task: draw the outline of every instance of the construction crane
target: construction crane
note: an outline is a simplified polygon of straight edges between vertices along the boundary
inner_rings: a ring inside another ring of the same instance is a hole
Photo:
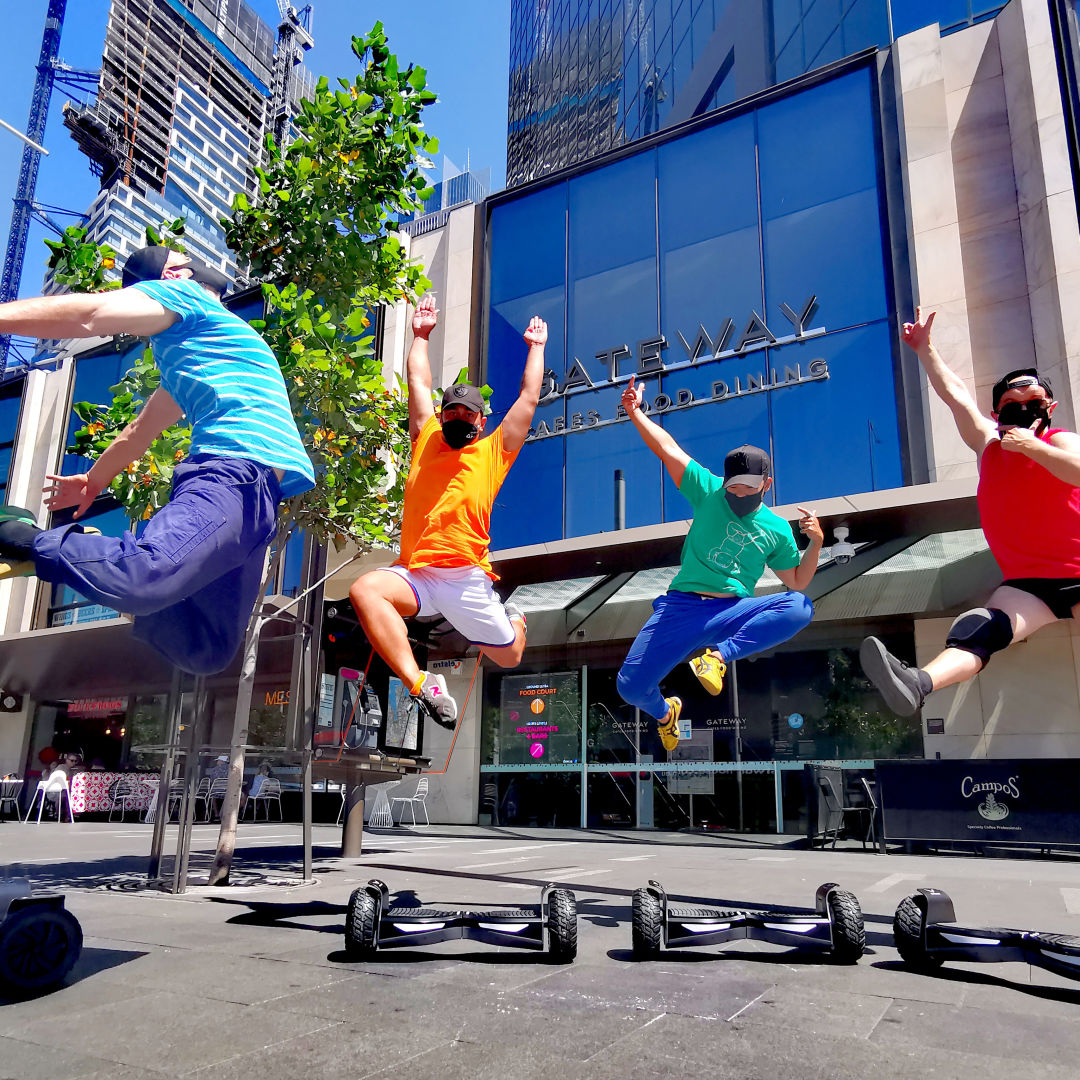
[[[2,275],[0,279],[0,304],[17,298],[25,255],[30,222],[35,217],[55,231],[61,232],[62,228],[53,218],[54,213],[86,219],[84,215],[54,207],[46,207],[35,202],[36,183],[40,157],[40,152],[27,144],[23,152]],[[39,144],[43,141],[53,85],[59,83],[81,91],[97,84],[99,73],[71,67],[58,59],[60,41],[68,0],[49,0],[26,132],[29,139]],[[0,382],[6,370],[11,341],[9,337],[0,334]]]
[[[279,146],[284,142],[292,115],[291,90],[293,69],[303,62],[304,54],[314,46],[311,30],[312,3],[299,8],[286,0],[277,0],[280,19],[277,35],[271,105],[271,128],[275,141]]]

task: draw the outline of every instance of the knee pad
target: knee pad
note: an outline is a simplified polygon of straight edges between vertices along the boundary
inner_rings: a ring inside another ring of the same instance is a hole
[[[1013,641],[1013,630],[1010,618],[1005,612],[999,609],[976,608],[962,614],[953,622],[946,640],[946,646],[969,652],[978,657],[985,666],[992,654],[1007,647]]]

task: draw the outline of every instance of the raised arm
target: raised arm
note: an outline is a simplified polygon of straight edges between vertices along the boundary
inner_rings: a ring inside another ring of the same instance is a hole
[[[72,506],[76,507],[73,517],[78,518],[88,509],[94,500],[126,466],[139,459],[162,432],[183,417],[183,412],[167,391],[159,387],[146,402],[138,414],[113,441],[97,460],[88,473],[63,476],[48,474],[47,479],[52,482],[44,490],[47,508],[52,511]]]
[[[518,399],[509,409],[502,422],[503,442],[505,449],[512,453],[520,449],[526,439],[539,398],[544,369],[544,355],[548,332],[546,322],[535,315],[523,335],[529,347]]]
[[[105,293],[73,294],[17,300],[0,305],[0,334],[11,334],[50,339],[106,337],[124,334],[141,337],[148,337],[164,331],[178,319],[178,315],[138,289],[129,288]]]
[[[677,487],[681,486],[681,482],[686,467],[691,459],[668,432],[650,420],[640,408],[643,396],[643,387],[636,385],[633,375],[621,398],[621,404],[649,448],[660,458]]]
[[[963,380],[948,367],[929,339],[936,312],[932,312],[924,321],[921,315],[921,308],[916,308],[916,323],[905,323],[902,329],[902,340],[916,352],[933,389],[950,410],[963,441],[980,457],[986,446],[997,438],[997,428],[990,419],[980,413]]]
[[[415,441],[424,425],[434,414],[432,399],[432,381],[428,351],[428,339],[437,324],[437,312],[434,294],[427,294],[421,299],[414,312],[412,322],[414,338],[407,359],[406,368],[411,439]]]

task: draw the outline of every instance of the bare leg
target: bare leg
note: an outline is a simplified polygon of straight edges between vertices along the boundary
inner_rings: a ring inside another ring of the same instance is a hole
[[[421,673],[412,652],[404,620],[417,614],[418,608],[415,594],[409,584],[395,573],[376,570],[362,576],[354,582],[350,590],[350,599],[366,634],[376,651],[402,681],[407,690],[411,690],[419,680]]]
[[[524,624],[519,619],[515,618],[510,621],[516,630],[515,641],[509,645],[500,647],[485,646],[482,650],[483,654],[489,658],[502,668],[513,668],[520,664],[526,645],[526,633]]]
[[[1057,620],[1052,611],[1038,598],[1021,590],[1002,585],[998,587],[987,602],[987,607],[1001,609],[1009,615],[1014,634],[1013,643],[1021,641],[1043,627]],[[933,681],[934,691],[971,679],[980,671],[983,665],[981,660],[972,653],[956,648],[946,648],[923,668]],[[1075,616],[1080,603],[1074,609]]]

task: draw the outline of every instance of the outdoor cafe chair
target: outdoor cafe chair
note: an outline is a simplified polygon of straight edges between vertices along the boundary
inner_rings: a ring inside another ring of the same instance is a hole
[[[66,797],[70,822],[74,822],[69,784],[67,775],[61,768],[53,772],[48,778],[40,780],[24,820],[28,821],[33,811],[34,802],[38,801],[38,812],[37,823],[40,824],[46,797],[55,795],[57,799],[57,820],[62,822],[63,801]]]

